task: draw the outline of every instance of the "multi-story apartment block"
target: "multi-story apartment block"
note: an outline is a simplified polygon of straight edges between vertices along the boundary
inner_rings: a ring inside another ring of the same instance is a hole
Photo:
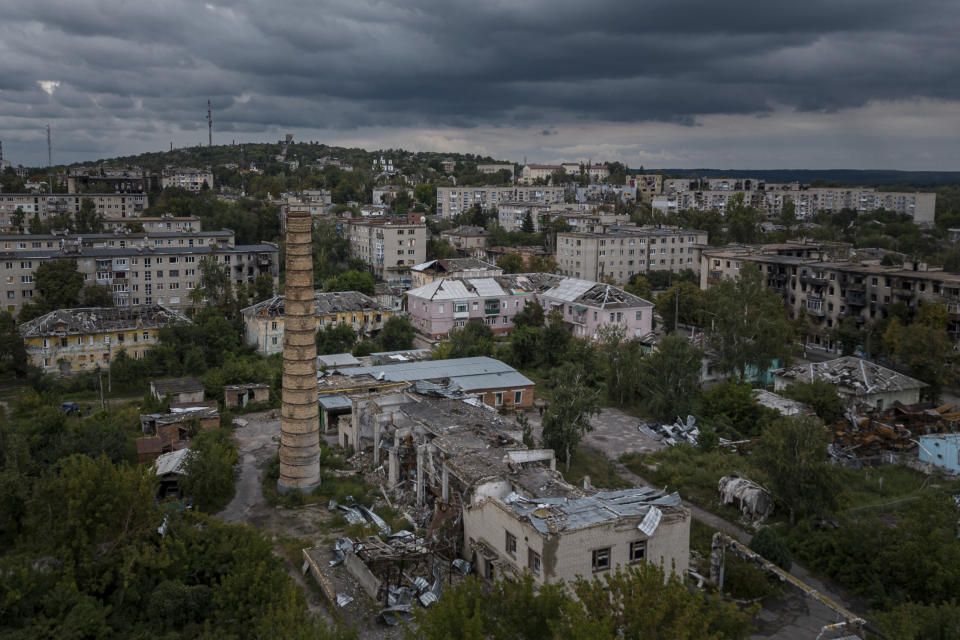
[[[281,194],[280,199],[271,202],[278,206],[281,229],[285,231],[287,214],[291,211],[307,211],[314,220],[325,216],[327,211],[332,204],[332,196],[330,190],[305,190],[300,192]]]
[[[698,270],[700,266],[700,250],[708,241],[706,232],[666,227],[649,227],[613,226],[601,233],[567,232],[557,233],[556,261],[560,273],[568,276],[599,281],[612,281],[617,284],[627,284],[633,275],[662,270],[677,272],[687,269]]]
[[[510,202],[557,204],[564,202],[565,192],[564,187],[527,187],[505,186],[480,186],[476,187],[437,187],[437,214],[443,218],[451,218],[465,212],[473,206],[478,205],[485,211],[499,207],[501,203]]]
[[[232,231],[196,233],[112,234],[96,234],[81,237],[45,236],[15,236],[0,241],[0,300],[7,311],[17,313],[22,305],[34,296],[34,274],[39,265],[49,260],[66,259],[74,261],[84,278],[84,285],[104,285],[113,292],[115,305],[119,307],[161,304],[176,310],[184,310],[194,305],[189,296],[200,277],[198,266],[204,256],[213,255],[219,263],[227,266],[233,285],[248,285],[264,274],[272,276],[276,288],[279,271],[279,249],[272,244],[234,245]]]
[[[484,174],[494,174],[500,171],[509,171],[512,177],[514,170],[514,165],[511,163],[490,163],[486,164],[477,164],[477,172]]]
[[[70,168],[67,172],[67,188],[70,193],[77,193],[95,188],[104,193],[145,193],[151,191],[153,187],[157,186],[157,176],[148,170],[136,167],[128,168],[102,166],[100,167],[80,167]]]
[[[497,334],[509,333],[513,328],[513,318],[529,303],[535,301],[541,304],[546,312],[558,309],[568,330],[577,338],[597,340],[603,327],[621,327],[629,338],[644,336],[651,332],[653,304],[612,285],[542,273],[530,273],[477,278],[439,279],[407,292],[408,310],[411,321],[420,332],[434,339],[447,337],[451,330],[464,327],[468,321],[484,322]]]
[[[144,193],[123,193],[101,194],[81,193],[57,194],[17,194],[5,193],[0,195],[0,232],[7,233],[15,231],[12,220],[14,214],[18,208],[24,213],[24,227],[36,215],[43,221],[62,215],[74,215],[80,211],[84,199],[89,199],[94,203],[96,212],[105,218],[123,218],[136,217],[149,206],[148,196]]]
[[[376,278],[390,282],[409,280],[410,267],[426,261],[427,228],[425,224],[407,222],[403,219],[368,220],[352,219],[344,221],[342,226],[343,232],[350,241],[351,255],[362,260],[371,266]]]
[[[913,309],[922,301],[943,303],[947,308],[950,322],[949,331],[955,340],[960,338],[960,275],[929,268],[925,264],[906,262],[903,267],[884,267],[876,259],[857,262],[832,257],[822,246],[797,244],[703,249],[701,256],[701,288],[705,289],[723,278],[738,278],[742,267],[747,263],[757,265],[766,277],[767,285],[779,293],[792,318],[805,318],[808,329],[806,343],[830,349],[835,347],[829,335],[847,317],[854,317],[858,325],[887,316],[891,304],[901,302]]]
[[[185,316],[161,305],[146,305],[131,307],[84,308],[59,309],[19,325],[18,330],[24,340],[30,362],[44,371],[64,374],[106,367],[121,350],[133,358],[139,358],[158,341],[160,328],[191,322]]]
[[[401,192],[405,192],[412,199],[414,196],[414,190],[408,187],[406,188],[394,185],[384,185],[382,186],[373,187],[372,192],[372,203],[377,204],[387,204],[393,201]]]
[[[389,317],[393,314],[392,310],[381,305],[374,299],[356,291],[338,292],[325,292],[315,291],[316,311],[316,328],[346,324],[362,337],[366,337],[380,330]],[[276,296],[268,300],[256,304],[241,310],[244,324],[245,339],[248,344],[256,346],[258,353],[266,356],[283,351],[285,296]]]
[[[109,231],[126,229],[129,224],[141,224],[146,232],[198,232],[202,230],[202,222],[198,216],[174,216],[170,214],[159,216],[143,216],[133,219],[112,217],[103,219],[103,228]]]
[[[663,194],[652,196],[652,207],[667,213],[690,209],[703,210],[714,210],[725,213],[728,202],[737,194],[743,194],[745,203],[755,208],[769,217],[776,217],[780,215],[786,202],[794,202],[796,217],[803,220],[824,211],[835,213],[847,208],[861,213],[882,209],[910,216],[917,225],[930,226],[934,221],[936,194],[915,192],[886,192],[867,187],[851,188],[814,188],[797,183],[767,183],[753,179],[715,179],[707,180],[669,179],[664,181]]]
[[[450,230],[441,231],[441,239],[450,243],[461,257],[471,255],[474,249],[486,247],[488,238],[490,233],[481,227],[464,225]]]
[[[588,203],[550,203],[524,202],[502,202],[498,208],[498,222],[501,228],[508,231],[515,231],[520,230],[529,212],[535,232],[540,232],[545,225],[549,222],[562,217],[572,226],[576,228],[578,216],[600,216],[607,220],[607,224],[612,224],[616,221],[629,222],[629,216],[615,216],[611,213],[597,211],[600,205]]]
[[[212,189],[214,185],[214,175],[210,169],[185,168],[167,168],[163,170],[161,180],[161,187],[165,189],[168,188],[177,187],[198,193],[205,188]]]
[[[539,179],[550,179],[556,171],[562,170],[569,176],[579,176],[582,172],[587,173],[592,181],[602,181],[607,179],[611,173],[605,164],[584,165],[579,163],[563,163],[558,165],[535,164],[528,164],[523,167],[521,175],[521,182],[528,185]]]
[[[663,186],[663,176],[660,174],[638,174],[629,176],[627,178],[625,186],[635,188],[638,194],[648,200],[652,196],[661,193]]]

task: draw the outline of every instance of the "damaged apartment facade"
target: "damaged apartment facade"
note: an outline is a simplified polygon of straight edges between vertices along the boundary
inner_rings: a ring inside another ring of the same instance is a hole
[[[161,328],[192,322],[186,316],[160,305],[132,307],[91,307],[56,310],[20,325],[17,329],[24,340],[30,362],[46,372],[65,374],[104,367],[123,350],[132,358],[139,358],[158,341]]]
[[[324,292],[316,291],[315,295],[316,313],[316,329],[341,324],[349,324],[359,336],[368,336],[379,331],[393,312],[370,297],[357,291],[335,292]],[[245,341],[249,344],[255,346],[261,355],[268,356],[282,351],[284,328],[285,296],[279,295],[241,310],[244,325]]]
[[[652,331],[653,304],[612,285],[545,273],[529,273],[482,278],[439,279],[407,292],[409,316],[416,329],[433,340],[448,337],[451,330],[464,327],[468,321],[484,322],[497,334],[509,333],[513,328],[513,318],[529,303],[537,301],[548,315],[555,308],[561,312],[566,327],[576,338],[597,340],[601,329],[608,327],[621,327],[628,338],[644,336]]]
[[[481,576],[491,580],[530,571],[539,585],[611,571],[619,566],[644,561],[656,562],[666,570],[682,574],[689,565],[690,512],[682,506],[678,495],[645,488],[610,491],[573,487],[555,469],[555,455],[551,449],[529,449],[523,444],[520,426],[479,402],[421,381],[406,389],[353,400],[353,414],[340,420],[340,431],[373,456],[372,464],[396,502],[410,504],[414,513],[434,530],[441,519],[454,529],[453,537],[458,540],[456,555],[471,562]]]

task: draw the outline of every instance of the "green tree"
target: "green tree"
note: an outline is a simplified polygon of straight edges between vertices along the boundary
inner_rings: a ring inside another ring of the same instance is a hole
[[[570,177],[567,173],[565,169],[561,168],[556,168],[551,174],[549,180],[550,184],[554,186],[561,186],[567,183],[570,179]]]
[[[423,204],[431,210],[436,209],[436,185],[431,183],[420,183],[414,189],[414,196],[417,201]]]
[[[686,337],[675,334],[669,334],[662,339],[658,349],[640,360],[638,374],[638,388],[642,390],[641,405],[646,413],[659,419],[666,421],[689,412],[699,392],[702,351],[691,344]]]
[[[738,379],[728,378],[705,391],[700,397],[700,412],[707,421],[713,423],[728,437],[735,439],[758,436],[766,424],[779,415],[776,411],[767,408],[756,402],[751,384]]]
[[[508,251],[497,259],[497,264],[504,272],[509,274],[516,273],[524,273],[524,263],[523,258],[518,252],[512,251]]]
[[[0,372],[22,376],[28,371],[28,359],[24,341],[17,329],[17,323],[9,312],[0,312]]]
[[[226,309],[229,305],[232,297],[229,266],[225,263],[218,262],[216,254],[211,253],[202,257],[198,265],[199,277],[194,288],[190,293],[190,298],[193,303],[199,305],[206,301],[222,309]]]
[[[253,302],[256,303],[267,300],[273,297],[274,293],[274,281],[272,276],[268,274],[261,274],[256,279],[253,286]]]
[[[556,626],[555,637],[564,640],[577,640],[583,638],[654,638],[666,640],[691,640],[696,638],[733,639],[747,638],[751,628],[750,619],[755,610],[742,611],[733,603],[725,602],[718,596],[706,596],[689,590],[677,573],[666,576],[664,570],[654,563],[642,562],[625,569],[618,567],[616,571],[603,573],[601,578],[589,580],[579,576],[572,586],[575,597],[565,603],[564,614]]]
[[[75,215],[76,231],[79,233],[100,233],[103,229],[103,215],[97,211],[94,201],[90,198],[83,198],[81,201],[81,206],[79,210]]]
[[[839,344],[843,356],[853,355],[863,339],[863,333],[859,328],[855,318],[851,316],[843,317],[841,323],[831,331],[831,339],[834,343]]]
[[[375,280],[372,274],[366,271],[348,270],[327,281],[325,287],[326,291],[357,291],[366,295],[371,296],[375,294]]]
[[[792,564],[792,556],[786,544],[772,527],[767,526],[762,528],[759,532],[752,537],[749,544],[750,549],[758,553],[766,559],[786,571],[790,571]]]
[[[322,355],[344,353],[349,352],[356,342],[356,334],[351,325],[344,323],[333,325],[327,324],[320,328],[316,334],[317,354]]]
[[[602,328],[599,333],[601,358],[606,364],[605,370],[606,392],[608,399],[621,406],[629,405],[634,402],[640,389],[640,371],[642,355],[639,343],[635,340],[626,340],[625,335],[625,330],[621,325]]]
[[[759,238],[759,214],[755,208],[745,204],[745,197],[743,193],[737,193],[729,201],[726,208],[727,223],[729,239],[739,243],[756,243]]]
[[[788,230],[792,230],[797,223],[796,210],[795,204],[792,198],[784,201],[779,221],[781,225],[785,226]]]
[[[585,433],[594,429],[590,423],[590,416],[599,414],[600,410],[598,403],[599,392],[587,386],[583,372],[575,365],[567,365],[559,374],[554,388],[553,401],[548,407],[543,417],[543,438],[545,446],[554,450],[561,461],[565,462],[568,473],[571,457]]]
[[[194,498],[195,503],[200,510],[212,513],[221,510],[232,498],[235,476],[235,468],[238,461],[237,449],[231,439],[229,431],[225,429],[203,430],[196,436],[184,461],[184,473],[179,482],[180,489],[186,495]]]
[[[16,234],[22,234],[25,220],[25,213],[19,205],[11,216],[11,224]]]
[[[793,330],[785,313],[780,295],[766,287],[762,273],[755,265],[743,263],[739,279],[724,279],[714,285],[707,291],[706,302],[707,311],[713,314],[711,328],[708,332],[708,345],[717,355],[717,364],[721,371],[730,372],[743,376],[747,375],[751,366],[759,374],[764,373],[777,358],[783,363],[791,355]]]
[[[515,327],[510,336],[510,352],[513,364],[520,368],[533,367],[540,363],[542,356],[542,339],[541,330],[528,324],[524,324]]]
[[[770,423],[758,439],[753,456],[758,468],[762,470],[768,481],[767,487],[774,495],[777,501],[788,510],[791,526],[795,523],[797,515],[823,515],[835,509],[840,488],[834,469],[829,463],[827,457],[828,434],[821,421],[817,418],[794,416],[781,418]]]
[[[698,326],[703,324],[704,311],[706,304],[706,293],[694,284],[684,281],[675,283],[668,289],[656,297],[656,310],[663,320],[664,330],[668,332],[676,331],[674,322],[676,316],[682,324]]]
[[[83,285],[83,275],[77,271],[76,261],[69,259],[58,259],[42,262],[37,268],[34,275],[34,288],[37,294],[30,303],[22,307],[18,319],[22,322],[45,314],[53,310],[61,308],[74,308],[79,305],[81,292]]]
[[[513,318],[514,327],[530,327],[539,328],[544,326],[545,321],[544,310],[541,304],[535,300],[530,300],[524,306]]]
[[[638,274],[630,277],[629,283],[623,288],[628,292],[641,298],[649,301],[653,301],[653,289],[649,281],[645,276]]]
[[[951,363],[952,359],[952,344],[946,329],[949,315],[946,308],[943,304],[923,302],[919,307],[913,323],[907,326],[895,317],[890,320],[883,336],[884,345],[898,366],[930,386],[921,390],[921,395],[926,399],[934,401],[938,399],[944,385],[950,383],[953,379]]]
[[[89,307],[110,307],[114,306],[114,298],[112,292],[106,286],[98,285],[90,285],[83,287],[80,297],[82,306]]]
[[[457,256],[456,250],[448,241],[441,239],[437,239],[430,235],[427,242],[426,256],[428,260],[436,260],[453,258]]]
[[[524,233],[528,233],[531,234],[536,232],[533,219],[531,212],[528,210],[525,214],[522,224],[521,229]]]
[[[463,328],[452,330],[449,335],[449,348],[443,357],[450,358],[489,356],[493,354],[494,345],[493,341],[494,335],[490,327],[482,322],[470,320]]]
[[[393,351],[411,349],[414,345],[415,329],[407,317],[401,316],[391,316],[385,323],[377,335],[376,340],[377,345],[380,351]]]
[[[564,321],[563,314],[560,308],[554,308],[547,314],[545,327],[542,333],[542,341],[545,362],[551,366],[557,366],[563,363],[572,339]]]
[[[42,234],[46,232],[46,227],[42,221],[37,213],[34,213],[30,220],[28,227],[28,232],[31,234]]]
[[[808,383],[795,383],[788,385],[782,394],[792,399],[803,403],[812,409],[816,415],[828,425],[832,424],[842,417],[844,409],[843,403],[837,391],[836,385],[826,380],[818,378]]]

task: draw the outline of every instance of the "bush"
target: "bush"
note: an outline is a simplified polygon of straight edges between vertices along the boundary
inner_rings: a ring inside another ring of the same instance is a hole
[[[749,546],[752,550],[759,554],[785,571],[789,571],[792,565],[792,558],[790,552],[785,543],[780,537],[775,530],[770,527],[763,527],[751,540]]]

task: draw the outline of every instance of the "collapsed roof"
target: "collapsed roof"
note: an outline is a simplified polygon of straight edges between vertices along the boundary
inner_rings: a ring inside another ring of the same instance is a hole
[[[374,299],[362,293],[355,291],[330,292],[314,291],[316,316],[324,316],[336,313],[367,311],[382,311],[387,309],[383,307]],[[285,296],[279,295],[246,308],[241,311],[244,316],[275,317],[284,315],[285,305]]]
[[[58,309],[20,325],[18,330],[23,338],[53,336],[78,335],[117,331],[155,329],[180,324],[192,323],[186,316],[161,305],[128,307],[90,307],[63,309]]]
[[[670,494],[650,488],[644,487],[614,491],[601,491],[587,497],[572,499],[565,497],[550,498],[546,497],[525,498],[513,493],[503,501],[512,506],[517,517],[528,519],[535,529],[544,534],[575,530],[631,516],[646,516],[652,507],[677,507],[681,505],[681,499],[676,492]]]
[[[879,393],[923,388],[929,385],[918,380],[869,361],[851,356],[847,356],[823,362],[797,365],[775,372],[777,376],[791,382],[809,383],[815,380],[824,380],[838,386],[838,393],[850,396],[866,396]]]

